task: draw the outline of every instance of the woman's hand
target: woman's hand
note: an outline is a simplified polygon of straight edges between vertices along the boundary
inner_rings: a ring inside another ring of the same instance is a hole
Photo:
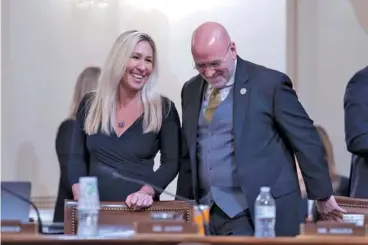
[[[75,183],[77,184],[73,184],[72,187],[72,191],[74,199],[75,200],[77,201],[79,198],[80,191],[79,187],[79,183]]]
[[[153,202],[153,198],[155,194],[154,190],[149,186],[143,186],[140,190],[136,192],[129,195],[125,201],[127,206],[131,208],[137,209],[146,208],[151,206]]]

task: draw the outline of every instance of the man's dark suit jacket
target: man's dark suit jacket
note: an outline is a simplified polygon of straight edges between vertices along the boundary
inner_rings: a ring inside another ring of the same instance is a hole
[[[357,198],[368,198],[368,66],[355,74],[348,83],[344,98],[345,122],[345,138],[348,151],[353,153],[350,177],[350,196]]]
[[[314,200],[328,197],[333,193],[327,163],[324,157],[323,146],[312,121],[299,102],[296,94],[292,88],[292,83],[286,74],[243,60],[238,57],[234,84],[233,125],[235,156],[238,178],[247,201],[252,218],[254,218],[254,203],[261,186],[269,186],[276,201],[276,236],[293,236],[299,234],[300,214],[301,210],[300,206],[301,198],[294,156],[298,159],[305,182],[309,198]],[[183,157],[177,185],[177,194],[198,200],[198,164],[196,155],[197,151],[196,147],[197,127],[205,82],[199,74],[185,83],[181,93],[182,105]],[[239,92],[245,88],[246,94]]]

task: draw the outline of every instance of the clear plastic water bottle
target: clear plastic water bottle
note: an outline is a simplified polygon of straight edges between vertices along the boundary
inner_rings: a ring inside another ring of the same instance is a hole
[[[272,196],[270,192],[270,187],[260,187],[260,193],[256,199],[255,204],[255,237],[275,237],[275,232],[276,212],[276,206],[275,201]]]
[[[80,190],[78,202],[78,222],[77,235],[84,237],[93,237],[98,235],[99,225],[99,217],[100,203],[98,190],[97,185],[97,177],[81,177],[79,181],[79,186]]]
[[[78,212],[78,222],[77,235],[83,237],[94,237],[98,235],[98,218],[99,214],[98,210],[84,209],[79,209]]]

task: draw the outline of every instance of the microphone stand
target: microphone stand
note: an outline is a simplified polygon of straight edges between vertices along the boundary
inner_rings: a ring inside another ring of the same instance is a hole
[[[31,205],[34,209],[36,213],[38,226],[38,230],[39,234],[43,234],[43,226],[39,210],[35,204],[30,200],[29,200],[7,188],[6,188],[3,186],[1,186],[1,189],[15,197]]]

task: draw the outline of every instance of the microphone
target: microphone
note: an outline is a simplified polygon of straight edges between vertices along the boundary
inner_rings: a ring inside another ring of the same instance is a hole
[[[38,230],[39,234],[43,234],[43,226],[39,210],[35,204],[30,200],[29,200],[7,188],[3,186],[1,186],[1,189],[15,197],[29,204],[33,207],[35,211],[37,216],[38,226]]]
[[[147,185],[151,187],[157,192],[163,193],[175,198],[179,200],[187,203],[191,205],[193,201],[180,195],[174,194],[165,190],[164,189],[146,182],[138,179],[129,177],[117,172],[113,172],[112,174],[113,176],[124,180],[130,182],[142,185]],[[209,226],[207,221],[203,212],[199,207],[198,210],[199,211],[202,218],[202,224],[206,236],[209,235]]]

